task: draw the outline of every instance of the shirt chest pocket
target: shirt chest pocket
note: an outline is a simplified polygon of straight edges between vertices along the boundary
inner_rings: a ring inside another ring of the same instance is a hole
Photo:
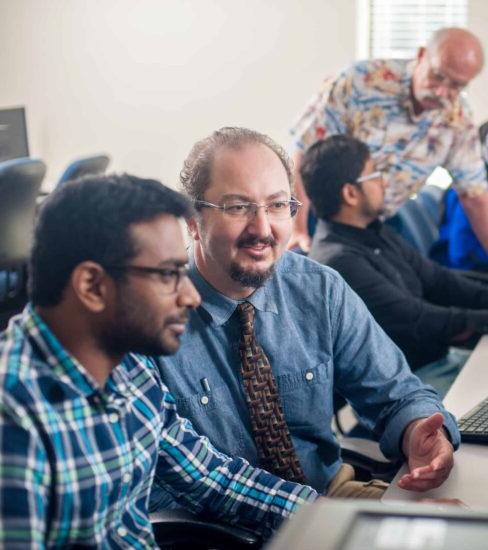
[[[177,412],[182,417],[189,419],[192,423],[195,430],[198,434],[207,436],[217,449],[229,455],[238,456],[243,455],[244,431],[241,419],[230,390],[226,385],[212,387],[210,391],[196,393],[187,397],[176,397]]]
[[[277,383],[285,417],[290,428],[316,428],[330,425],[333,413],[333,387],[332,360],[328,362],[305,368],[293,373],[277,376]]]

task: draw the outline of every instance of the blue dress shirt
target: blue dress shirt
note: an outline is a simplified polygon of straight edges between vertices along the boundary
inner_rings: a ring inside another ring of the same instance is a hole
[[[401,436],[411,420],[441,411],[445,417],[445,425],[455,446],[459,445],[459,434],[453,417],[445,411],[436,392],[413,375],[402,353],[377,324],[361,300],[335,271],[298,254],[287,252],[279,261],[274,275],[248,298],[256,310],[255,327],[257,338],[270,360],[293,441],[309,484],[324,493],[341,464],[340,447],[331,428],[334,388],[350,402],[364,424],[379,436],[381,448],[387,457],[398,458],[401,454]],[[161,374],[175,398],[179,414],[191,420],[197,432],[205,434],[218,449],[232,456],[241,456],[257,465],[257,453],[253,440],[247,406],[241,384],[239,345],[240,329],[236,309],[238,302],[224,296],[206,282],[192,263],[191,277],[202,297],[202,305],[191,313],[189,327],[183,338],[180,350],[176,355],[166,358]]]

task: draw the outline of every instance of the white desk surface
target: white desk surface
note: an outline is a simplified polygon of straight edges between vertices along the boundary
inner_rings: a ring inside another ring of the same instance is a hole
[[[422,493],[403,490],[396,485],[396,481],[406,470],[406,466],[402,467],[383,497],[383,501],[396,500],[418,500],[422,498],[459,498],[469,506],[488,507],[488,445],[480,445],[463,443],[455,454],[455,464],[447,481],[439,488]],[[445,397],[444,402],[445,408],[458,418],[467,412],[488,395],[488,335],[482,337],[460,374]]]

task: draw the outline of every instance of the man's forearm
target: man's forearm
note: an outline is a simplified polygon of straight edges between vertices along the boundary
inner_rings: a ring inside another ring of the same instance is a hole
[[[470,197],[467,195],[461,195],[460,199],[467,216],[470,222],[472,229],[485,251],[488,251],[488,190],[483,193],[474,197]]]

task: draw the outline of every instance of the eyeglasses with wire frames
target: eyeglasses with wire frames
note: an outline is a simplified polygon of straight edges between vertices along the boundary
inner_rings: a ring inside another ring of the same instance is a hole
[[[168,295],[176,293],[179,289],[183,279],[188,276],[188,265],[168,268],[160,268],[135,265],[105,265],[104,268],[107,271],[131,272],[137,275],[158,275],[161,283],[161,294]]]
[[[384,173],[381,171],[376,171],[364,176],[361,176],[354,181],[354,184],[358,184],[371,180],[375,179],[379,179],[384,180]]]
[[[211,208],[219,210],[230,217],[237,219],[250,219],[255,217],[259,208],[264,208],[269,219],[284,219],[291,218],[295,216],[302,203],[293,198],[288,200],[276,200],[266,204],[259,204],[252,202],[240,201],[242,202],[224,202],[221,206],[207,201],[199,200],[194,200],[195,208]]]

